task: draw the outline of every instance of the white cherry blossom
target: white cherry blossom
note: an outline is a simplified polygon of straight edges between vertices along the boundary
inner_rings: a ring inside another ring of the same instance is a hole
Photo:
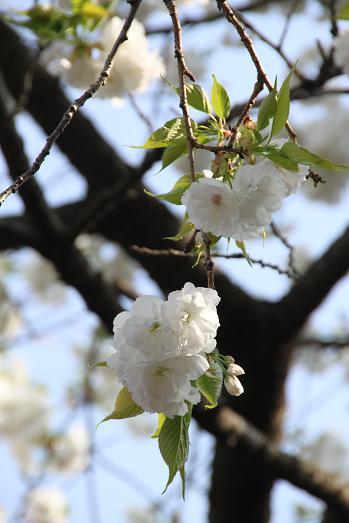
[[[182,290],[170,293],[167,302],[155,296],[146,296],[136,299],[129,312],[121,312],[114,320],[114,337],[113,344],[115,352],[108,360],[108,366],[114,370],[119,380],[130,392],[134,402],[148,412],[163,412],[169,417],[176,415],[184,415],[188,409],[187,402],[194,404],[200,402],[200,393],[191,382],[203,375],[210,367],[205,353],[213,351],[216,345],[215,338],[219,323],[216,308],[220,299],[215,290],[197,287],[187,282]]]
[[[267,160],[262,160],[253,166],[246,164],[239,169],[234,180],[233,189],[238,198],[240,215],[239,222],[239,229],[235,239],[243,240],[250,237],[258,234],[265,226],[270,224],[272,219],[272,213],[279,209],[283,199],[287,194],[287,188],[278,170],[273,163]]]
[[[169,317],[169,321],[174,331],[179,332],[182,343],[181,351],[191,354],[195,352],[212,352],[216,345],[215,338],[219,324],[219,320],[216,308],[220,300],[216,290],[201,287],[197,288],[191,283],[187,282],[181,291],[175,291],[169,294],[168,301],[167,313]]]
[[[192,184],[182,197],[182,202],[186,207],[190,220],[198,229],[215,234],[216,236],[233,237],[238,228],[239,222],[239,212],[238,201],[235,194],[231,188],[220,180],[213,178],[202,178]]]

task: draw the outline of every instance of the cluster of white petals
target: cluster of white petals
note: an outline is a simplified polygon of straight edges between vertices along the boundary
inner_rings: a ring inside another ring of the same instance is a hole
[[[198,229],[215,234],[216,236],[231,237],[237,240],[244,240],[260,234],[264,228],[272,222],[272,213],[279,209],[284,198],[295,192],[305,179],[306,169],[302,168],[297,172],[287,171],[276,166],[270,160],[262,160],[253,165],[245,164],[237,172],[231,186],[220,179],[204,177],[193,183],[182,197],[182,202],[186,207],[190,220]]]
[[[182,290],[170,293],[167,302],[155,296],[139,297],[128,312],[119,313],[114,320],[114,347],[116,352],[108,361],[108,366],[114,369],[119,379],[129,390],[135,403],[148,412],[163,412],[166,416],[183,415],[189,410],[186,401],[196,405],[200,400],[200,394],[191,382],[205,373],[209,367],[206,354],[212,352],[216,346],[215,336],[219,325],[219,321],[216,308],[220,300],[216,290],[197,287],[187,282]]]
[[[92,52],[88,50],[84,51],[75,49],[70,43],[62,41],[56,41],[52,43],[41,53],[40,60],[50,73],[59,77],[71,86],[84,89],[97,79],[99,72],[103,69],[104,62],[122,28],[124,21],[115,15],[103,23],[100,32],[96,35],[95,48]],[[97,96],[114,99],[118,103],[126,93],[145,91],[152,80],[157,79],[165,72],[164,64],[157,51],[150,50],[143,25],[135,20],[128,32],[128,39],[118,49],[108,82],[104,87],[97,92]],[[88,49],[92,49],[90,43]]]
[[[28,495],[26,500],[25,517],[25,521],[29,523],[67,523],[68,519],[68,507],[64,496],[61,490],[53,487],[41,487],[31,491]]]
[[[344,30],[335,40],[334,44],[336,49],[336,60],[346,74],[349,74],[349,29]]]
[[[73,424],[65,433],[55,437],[52,441],[52,457],[50,464],[53,470],[65,473],[75,473],[80,472],[86,469],[89,463],[90,457],[90,439],[85,426],[81,424]]]

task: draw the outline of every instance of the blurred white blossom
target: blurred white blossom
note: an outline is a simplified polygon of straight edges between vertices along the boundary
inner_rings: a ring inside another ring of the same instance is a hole
[[[327,112],[323,118],[312,121],[300,129],[299,136],[301,143],[310,150],[322,157],[327,158],[335,162],[345,164],[349,164],[349,151],[347,141],[347,134],[345,131],[349,125],[349,113],[342,106]],[[338,201],[343,194],[348,180],[348,173],[344,172],[329,172],[319,169],[315,169],[326,181],[326,183],[320,183],[315,188],[311,182],[304,184],[304,189],[307,196],[313,199],[325,200],[328,203],[334,203]]]
[[[49,404],[46,390],[42,387],[32,382],[29,376],[25,363],[21,360],[7,357],[5,354],[0,354],[0,436],[8,439],[21,466],[25,470],[31,467],[31,447],[38,444],[47,433],[48,429],[49,411]]]
[[[53,487],[41,487],[36,489],[35,489],[29,493],[26,500],[25,521],[28,523],[68,523],[68,506],[62,491]]]
[[[90,457],[90,439],[86,428],[84,425],[76,423],[68,428],[67,432],[56,436],[53,439],[51,448],[52,452],[52,458],[50,461],[50,465],[53,470],[69,474],[80,472],[86,469],[89,463]]]
[[[48,302],[56,302],[64,300],[66,290],[64,284],[59,278],[57,273],[52,263],[42,257],[35,254],[36,255],[31,257],[24,263],[23,275],[27,280],[32,289],[38,296],[42,300]]]
[[[349,28],[340,33],[338,37],[336,37],[334,43],[336,50],[335,58],[339,65],[343,67],[343,71],[347,74],[349,74]]]
[[[316,466],[318,466],[328,473],[339,475],[344,479],[349,477],[348,470],[348,448],[343,439],[336,432],[328,432],[318,436],[310,443],[303,447],[302,452],[304,458]]]
[[[86,48],[75,49],[69,42],[59,41],[52,42],[40,55],[40,61],[51,74],[58,76],[65,82],[75,87],[83,89],[88,88],[91,83],[96,80],[103,67],[105,60],[122,28],[124,20],[115,16],[104,21],[99,32],[95,33],[95,42],[86,44]],[[143,25],[135,19],[128,33],[128,39],[119,47],[107,84],[97,91],[97,96],[104,98],[110,98],[119,103],[123,96],[129,92],[141,92],[147,89],[151,81],[158,79],[165,72],[164,64],[157,51],[150,50]]]

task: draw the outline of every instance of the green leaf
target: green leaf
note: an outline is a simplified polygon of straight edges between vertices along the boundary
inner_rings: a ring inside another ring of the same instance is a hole
[[[58,9],[53,6],[45,7],[41,5],[38,5],[20,13],[27,17],[29,20],[21,21],[11,20],[11,22],[17,25],[28,28],[37,34],[42,40],[64,39],[67,31],[71,28],[73,22],[70,16],[65,14],[62,10]]]
[[[102,361],[94,363],[88,365],[89,368],[104,367],[108,367],[107,362],[108,361]]]
[[[229,116],[231,106],[229,97],[223,85],[219,83],[214,75],[212,75],[213,79],[213,83],[211,95],[213,108],[218,117],[225,119]]]
[[[346,4],[339,8],[336,18],[339,19],[345,20],[349,20],[349,4]]]
[[[185,221],[187,222],[182,223],[177,234],[174,236],[170,237],[166,237],[165,239],[174,241],[178,241],[182,240],[185,235],[192,231],[195,227],[191,222]]]
[[[291,142],[288,142],[283,145],[281,149],[281,153],[299,163],[305,165],[309,166],[313,166],[332,171],[343,171],[341,172],[349,171],[349,166],[341,164],[337,164],[330,161],[322,158],[313,153],[312,153],[305,148]]]
[[[252,263],[248,254],[246,250],[245,242],[244,241],[236,240],[235,242],[237,247],[241,250],[244,257],[250,266],[253,267]]]
[[[205,398],[207,399],[210,404],[205,407],[211,409],[216,407],[218,403],[218,399],[220,395],[222,386],[223,378],[223,374],[221,366],[216,362],[212,362],[209,368],[205,374],[196,380],[196,385]]]
[[[198,110],[207,114],[211,114],[212,110],[209,98],[207,94],[204,89],[200,86],[196,84],[187,83],[185,86],[186,93],[188,105]],[[175,88],[178,95],[179,93],[179,88]]]
[[[190,176],[185,175],[178,180],[177,181],[171,191],[167,193],[159,195],[156,195],[146,190],[143,191],[149,196],[154,197],[158,199],[167,201],[176,205],[181,205],[181,199],[184,192],[188,189],[192,182],[192,180]]]
[[[176,140],[170,145],[165,149],[162,158],[162,167],[161,171],[171,164],[180,157],[186,153],[187,149],[187,140],[185,136]]]
[[[115,408],[113,412],[104,418],[100,423],[104,422],[111,419],[124,419],[134,417],[141,414],[145,411],[134,402],[130,393],[126,387],[123,387],[119,393],[116,400],[115,404]]]
[[[184,123],[182,118],[175,118],[165,123],[163,126],[152,133],[143,146],[134,146],[137,148],[160,148],[167,147],[173,141],[184,136],[185,134],[185,130]]]
[[[161,430],[166,419],[166,415],[162,413],[159,413],[158,416],[158,424],[156,430],[152,436],[150,437],[153,438],[155,438],[154,439],[159,437]]]
[[[79,14],[92,18],[99,20],[107,16],[108,12],[105,8],[99,5],[95,4],[91,2],[84,2],[84,3],[78,12]]]
[[[263,101],[259,108],[257,120],[257,130],[260,131],[267,127],[271,118],[275,116],[277,106],[276,95],[276,90],[272,89]]]
[[[265,149],[257,150],[255,152],[256,154],[267,158],[272,161],[279,166],[283,168],[291,171],[298,172],[299,170],[298,164],[296,161],[282,153],[281,149],[279,150],[275,148],[271,147],[270,148],[266,147]]]
[[[185,480],[184,467],[188,457],[189,449],[189,434],[188,434],[191,417],[192,405],[190,404],[186,415],[182,416],[176,416],[172,419],[166,418],[161,430],[158,440],[159,444],[159,448],[162,456],[169,469],[169,477],[164,492],[165,492],[173,480],[178,471],[180,471],[182,480],[183,496],[185,492]]]
[[[271,136],[274,136],[281,132],[285,125],[287,121],[289,113],[290,107],[290,82],[293,71],[292,69],[286,78],[283,83],[277,97],[277,105],[275,114],[273,120]]]

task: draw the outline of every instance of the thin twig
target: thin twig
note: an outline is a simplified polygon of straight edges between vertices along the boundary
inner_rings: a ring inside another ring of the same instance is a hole
[[[134,96],[131,92],[128,92],[128,95],[130,102],[131,105],[137,114],[140,118],[145,124],[150,133],[154,130],[153,125],[151,121],[138,104]]]
[[[182,111],[186,130],[188,149],[188,157],[190,168],[190,174],[193,181],[195,181],[195,171],[194,156],[193,152],[195,139],[192,128],[188,107],[185,83],[185,76],[186,76],[195,83],[195,78],[186,65],[184,55],[182,41],[182,30],[178,15],[176,4],[174,0],[163,0],[168,10],[171,17],[173,29],[175,46],[175,57],[177,61],[179,84],[180,107]]]
[[[140,4],[141,0],[130,0],[131,7],[129,13],[117,38],[106,60],[102,70],[97,80],[79,97],[68,107],[57,126],[46,140],[46,143],[34,161],[31,167],[23,173],[6,189],[0,195],[0,206],[13,193],[17,192],[20,187],[36,173],[38,172],[45,159],[50,153],[53,146],[57,140],[65,130],[81,107],[102,87],[106,84],[110,75],[116,53],[121,44],[127,40],[127,34]]]
[[[250,97],[242,111],[235,126],[232,129],[232,133],[229,142],[229,146],[233,146],[235,139],[240,127],[243,123],[245,119],[255,104],[258,96],[263,89],[264,84],[263,79],[259,73],[257,75],[257,80],[255,83],[253,91]]]
[[[330,339],[323,339],[313,338],[309,338],[301,339],[296,340],[298,345],[303,346],[316,346],[322,348],[345,348],[349,347],[349,338],[338,339],[334,338]]]
[[[290,5],[289,9],[286,15],[285,20],[284,26],[279,40],[278,46],[277,46],[280,51],[282,48],[286,38],[290,25],[291,20],[299,3],[300,0],[293,0]]]
[[[215,288],[214,283],[214,264],[211,257],[211,241],[208,235],[205,233],[201,231],[201,235],[203,240],[205,250],[204,265],[206,269],[207,275],[207,284],[208,288],[212,288],[213,289]]]
[[[287,238],[283,235],[279,228],[278,228],[274,222],[273,221],[270,225],[271,229],[273,233],[289,251],[288,264],[289,267],[296,278],[297,279],[299,279],[300,275],[295,265],[294,253],[295,249],[289,242]]]
[[[274,88],[264,68],[256,51],[253,43],[250,37],[247,33],[243,24],[241,21],[241,14],[239,14],[229,6],[226,0],[217,0],[217,5],[219,9],[222,9],[226,18],[235,28],[239,35],[242,42],[249,54],[256,68],[257,72],[263,79],[264,83],[270,91]],[[285,125],[291,139],[294,141],[296,140],[296,134],[289,122],[287,121]]]
[[[142,247],[135,245],[130,246],[130,250],[142,255],[148,256],[169,257],[185,257],[196,258],[197,256],[195,252],[189,252],[173,249],[151,249],[146,247]],[[273,270],[277,272],[281,275],[284,275],[293,280],[297,281],[298,277],[294,273],[289,270],[280,268],[278,265],[263,261],[264,260],[249,257],[250,262],[260,266],[263,268],[268,268]],[[210,253],[211,258],[236,259],[240,260],[246,257],[241,253],[228,254],[218,253]]]
[[[239,11],[235,11],[237,16],[244,25],[247,28],[251,31],[262,41],[277,52],[282,60],[283,60],[289,69],[293,69],[294,73],[302,82],[307,80],[304,75],[300,72],[292,61],[287,57],[285,53],[282,49],[282,45],[276,44],[265,35],[258,29],[249,21]]]

